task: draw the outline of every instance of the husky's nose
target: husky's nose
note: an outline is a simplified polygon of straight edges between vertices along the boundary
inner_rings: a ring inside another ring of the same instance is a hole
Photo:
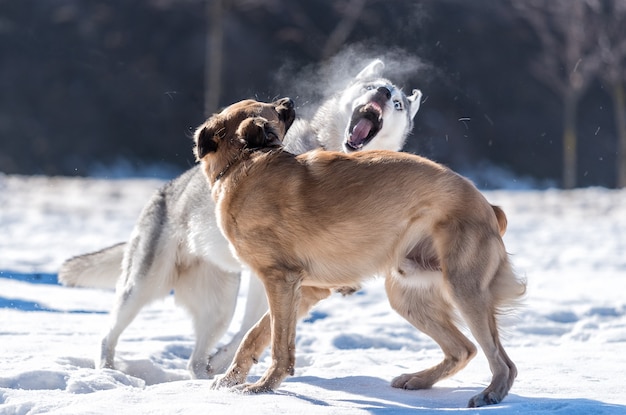
[[[387,87],[383,86],[377,88],[377,92],[384,95],[388,101],[391,97],[391,92]]]

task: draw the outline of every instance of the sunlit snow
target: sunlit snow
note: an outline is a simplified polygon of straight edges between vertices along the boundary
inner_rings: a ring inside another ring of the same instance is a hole
[[[358,293],[346,298],[336,295],[318,305],[310,317],[298,325],[296,372],[273,393],[253,396],[222,390],[209,390],[210,380],[190,380],[185,367],[193,346],[193,333],[190,320],[171,296],[144,309],[121,337],[116,356],[117,370],[95,370],[93,362],[114,296],[111,291],[62,287],[56,283],[56,273],[63,259],[127,239],[139,211],[161,180],[114,180],[0,176],[0,414],[208,413],[213,414],[426,414],[475,413],[626,414],[626,192],[594,188],[570,191],[548,190],[501,190],[484,192],[490,201],[503,207],[510,223],[504,239],[517,271],[528,279],[528,294],[524,304],[515,314],[502,316],[505,347],[520,372],[508,398],[496,406],[474,410],[464,409],[469,398],[489,384],[491,374],[481,352],[463,371],[425,391],[396,390],[388,385],[393,376],[434,365],[442,356],[438,346],[426,336],[415,330],[389,308],[380,279],[370,282]],[[267,352],[250,375],[254,379],[261,375],[270,362]],[[240,306],[227,336],[234,334],[243,311]],[[243,307],[247,288],[244,280],[239,300]]]

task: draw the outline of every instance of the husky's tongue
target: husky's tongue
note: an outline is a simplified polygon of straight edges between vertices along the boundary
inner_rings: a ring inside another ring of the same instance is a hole
[[[354,127],[350,136],[350,144],[355,148],[359,148],[363,145],[365,140],[373,127],[373,122],[365,118],[361,118]]]
[[[345,148],[349,151],[359,151],[373,139],[382,127],[383,120],[382,119],[383,112],[381,103],[377,102],[378,92],[371,101],[354,109],[348,131],[348,136],[345,143]]]

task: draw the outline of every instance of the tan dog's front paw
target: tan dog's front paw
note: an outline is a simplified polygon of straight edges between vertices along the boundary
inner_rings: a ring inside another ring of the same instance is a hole
[[[245,376],[243,376],[234,371],[230,371],[221,377],[215,379],[211,385],[211,389],[215,389],[230,388],[242,384],[245,380]]]
[[[259,381],[259,382],[240,385],[236,387],[240,391],[245,394],[255,394],[273,392],[274,388],[267,384],[267,382],[263,382]]]
[[[286,376],[282,371],[274,369],[275,370],[269,369],[264,376],[260,378],[257,382],[244,384],[238,386],[235,388],[245,394],[255,394],[272,392],[274,390],[280,385],[282,381]]]

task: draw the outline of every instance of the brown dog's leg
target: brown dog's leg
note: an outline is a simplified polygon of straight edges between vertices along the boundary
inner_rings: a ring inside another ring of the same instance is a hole
[[[281,278],[265,285],[270,306],[271,322],[271,340],[272,364],[260,380],[243,388],[243,392],[250,393],[260,393],[275,390],[286,376],[294,374],[295,362],[295,334],[297,319],[305,314],[314,304],[330,295],[330,290],[311,287],[300,287],[300,281],[293,283]]]
[[[469,407],[477,407],[499,403],[506,397],[517,375],[517,368],[505,352],[499,337],[496,315],[497,306],[489,289],[469,295],[465,289],[462,294],[457,292],[455,298],[459,309],[474,337],[481,347],[488,361],[492,374],[492,380],[489,386],[479,394],[471,398],[468,404]],[[474,300],[468,300],[473,295]],[[477,307],[478,303],[482,307]]]
[[[498,403],[502,401],[510,389],[517,374],[517,369],[504,350],[499,339],[497,324],[494,310],[485,303],[485,310],[480,311],[475,309],[474,304],[468,307],[468,304],[459,304],[459,307],[473,335],[483,350],[488,360],[492,373],[492,380],[489,386],[483,391],[477,395],[471,398],[468,404],[469,407],[478,407]],[[459,303],[463,303],[462,299]]]
[[[465,258],[457,252],[453,255],[448,255],[448,264],[445,279],[450,285],[450,292],[461,314],[487,358],[492,374],[492,381],[486,389],[469,400],[468,407],[476,407],[500,403],[508,393],[517,374],[517,369],[502,347],[499,337],[496,317],[498,308],[504,303],[518,297],[523,293],[524,286],[516,282],[501,242],[494,239],[464,251]],[[469,254],[474,260],[470,259]]]
[[[271,331],[271,349],[272,363],[263,376],[255,383],[243,386],[242,391],[246,393],[259,393],[271,391],[277,387],[286,376],[293,373],[295,362],[295,334],[297,315],[301,293],[301,279],[274,269],[273,274],[258,273],[264,284],[269,306],[269,320]],[[245,376],[243,372],[237,372],[237,368],[247,371],[250,367],[251,356],[246,353],[248,348],[256,351],[261,346],[250,343],[249,336],[246,336],[245,343],[238,349],[233,365],[224,378],[232,376],[239,382]]]
[[[470,399],[468,403],[468,407],[478,407],[500,403],[507,395],[517,375],[517,368],[505,352],[499,338],[495,314],[487,316],[481,321],[475,321],[469,324],[472,333],[476,332],[475,337],[485,352],[493,375],[490,385],[480,393]],[[484,337],[478,339],[479,334]]]
[[[416,287],[401,279],[421,277],[417,275],[395,276],[387,276],[385,285],[391,306],[396,311],[414,326],[437,342],[444,352],[444,360],[431,368],[414,373],[404,374],[393,379],[391,384],[393,387],[413,390],[430,388],[437,382],[454,374],[463,369],[476,353],[476,348],[458,329],[454,323],[451,306],[443,297],[438,286],[434,285],[430,287]]]
[[[234,359],[232,364],[224,376],[218,379],[213,383],[212,388],[230,387],[244,383],[247,376],[252,365],[256,363],[263,352],[269,343],[271,338],[270,315],[268,311],[261,319],[246,335],[241,344]],[[306,315],[313,306],[321,300],[328,297],[333,291],[324,288],[306,287],[301,287],[301,298],[297,317],[300,318]],[[246,385],[245,391],[254,392]],[[255,392],[263,392],[259,390]]]

